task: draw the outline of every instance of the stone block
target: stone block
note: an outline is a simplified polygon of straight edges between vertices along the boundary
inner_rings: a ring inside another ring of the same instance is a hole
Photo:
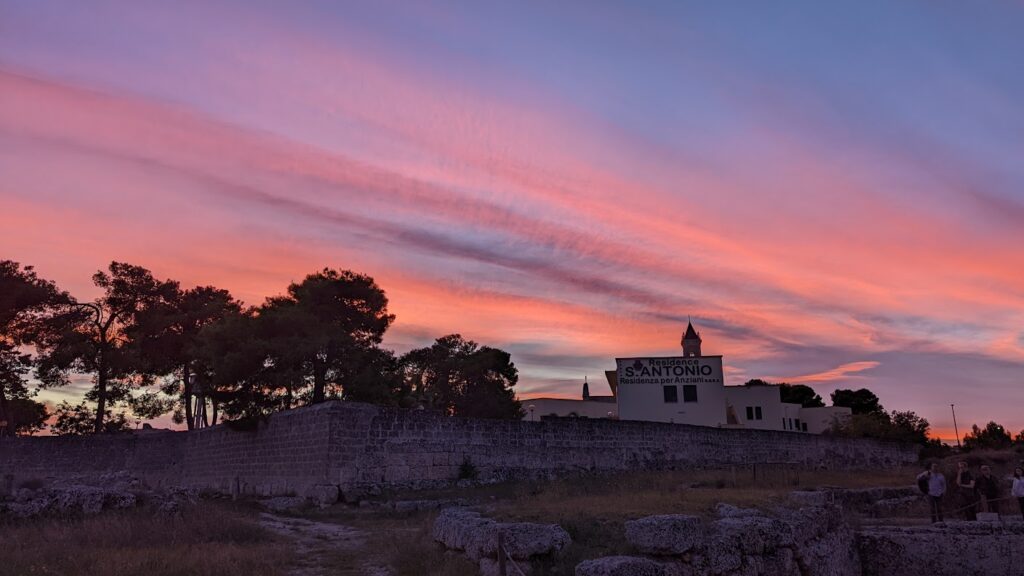
[[[702,539],[701,519],[695,516],[685,515],[657,515],[626,522],[625,531],[627,541],[644,554],[659,555],[679,555],[690,551]]]
[[[646,558],[625,556],[612,556],[584,561],[577,565],[574,572],[575,576],[668,576],[665,566],[659,563]]]

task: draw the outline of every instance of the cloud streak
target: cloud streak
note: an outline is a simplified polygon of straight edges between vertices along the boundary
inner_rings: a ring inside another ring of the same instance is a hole
[[[101,3],[87,12],[70,4],[47,18],[28,4],[7,9],[8,34],[0,35],[0,243],[6,256],[29,262],[79,295],[89,296],[88,276],[112,258],[137,262],[188,284],[219,284],[255,304],[316,267],[342,265],[370,273],[387,289],[398,318],[387,344],[406,350],[450,331],[511,350],[522,372],[522,393],[577,393],[573,380],[602,373],[617,355],[676,353],[683,320],[695,318],[709,352],[724,353],[731,379],[779,376],[828,390],[854,384],[874,388],[891,408],[928,407],[925,415],[945,427],[943,403],[953,397],[1016,427],[1024,426],[1005,400],[963,394],[955,380],[929,370],[933,356],[967,368],[988,390],[1006,394],[1007,366],[1024,365],[1024,256],[1021,252],[1021,142],[1013,135],[1024,119],[1012,103],[1024,99],[1024,83],[989,65],[991,54],[1024,54],[1018,35],[996,22],[1024,22],[1018,11],[986,15],[999,30],[969,43],[975,55],[949,51],[928,19],[891,6],[870,44],[888,55],[882,64],[869,60],[861,37],[843,35],[844,19],[808,6],[831,40],[755,27],[725,7],[662,7],[655,18],[620,5],[582,16],[569,7],[551,8],[560,31],[513,24],[537,20],[527,5],[502,8],[502,28],[477,9],[425,9],[417,21],[377,8],[285,9],[261,5],[188,5],[175,10],[141,1],[126,9]],[[878,90],[847,84],[858,74]]]

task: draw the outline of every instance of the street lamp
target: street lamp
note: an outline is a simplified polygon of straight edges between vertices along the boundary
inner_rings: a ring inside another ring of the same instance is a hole
[[[961,447],[959,436],[958,429],[956,421],[954,404],[950,404],[951,408],[953,419],[958,449],[962,448]]]
[[[529,405],[528,408],[529,412],[530,410],[531,420],[531,421],[535,421],[534,415],[535,405]]]

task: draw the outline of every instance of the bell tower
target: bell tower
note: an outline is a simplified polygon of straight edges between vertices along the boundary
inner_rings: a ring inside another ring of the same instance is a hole
[[[701,357],[701,338],[698,332],[694,328],[691,322],[688,321],[688,326],[682,338],[681,342],[684,357]]]

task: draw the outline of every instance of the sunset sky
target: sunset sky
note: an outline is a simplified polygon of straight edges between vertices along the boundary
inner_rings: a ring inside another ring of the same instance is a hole
[[[618,356],[677,354],[688,316],[702,333],[705,353],[724,355],[729,385],[757,378],[807,383],[824,396],[838,387],[869,387],[888,409],[916,410],[945,438],[953,438],[949,404],[955,402],[960,430],[994,419],[1017,432],[1024,427],[1024,10],[1022,2],[458,2],[66,1],[0,0],[0,257],[30,264],[81,299],[96,295],[88,277],[114,259],[139,264],[188,286],[213,283],[254,305],[318,268],[339,266],[371,274],[386,291],[397,319],[384,344],[402,352],[452,332],[510,351],[521,373],[520,396],[577,395],[587,374],[595,394],[608,393],[602,376]],[[49,400],[81,395],[81,385],[46,395]]]

